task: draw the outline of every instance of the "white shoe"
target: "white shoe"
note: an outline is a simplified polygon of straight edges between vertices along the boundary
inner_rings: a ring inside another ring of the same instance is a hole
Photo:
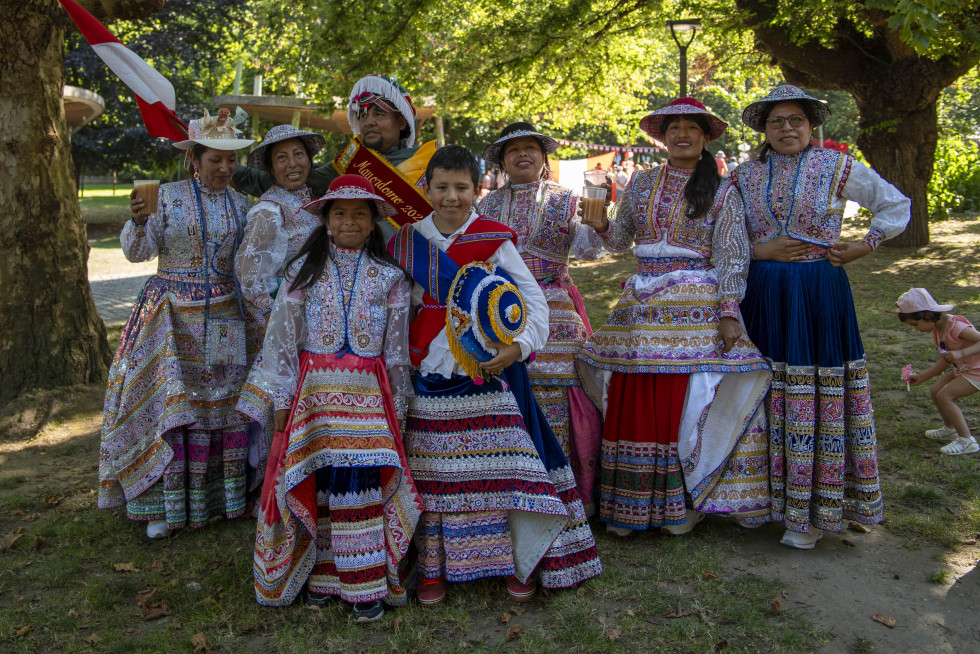
[[[924,434],[926,438],[934,440],[948,441],[948,440],[957,436],[957,432],[953,428],[944,426],[940,428],[927,430]]]
[[[959,438],[940,448],[941,452],[948,455],[956,455],[976,453],[980,450],[980,445],[973,436],[965,438]]]
[[[166,538],[169,532],[168,523],[164,520],[159,521],[152,521],[147,524],[146,534],[149,539],[159,539]]]
[[[814,548],[817,541],[823,536],[823,531],[812,526],[810,533],[799,533],[786,530],[780,542],[781,544],[798,549],[805,550],[809,550]]]
[[[695,510],[688,509],[686,512],[686,518],[684,523],[676,525],[666,525],[660,528],[663,535],[676,536],[684,535],[692,531],[698,523],[704,520],[705,514]]]

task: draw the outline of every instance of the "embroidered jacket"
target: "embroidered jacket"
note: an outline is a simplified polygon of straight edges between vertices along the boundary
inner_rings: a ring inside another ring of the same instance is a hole
[[[910,201],[874,171],[850,156],[833,150],[809,147],[796,155],[769,154],[766,162],[754,160],[743,163],[736,168],[731,177],[745,201],[749,239],[754,244],[767,242],[780,235],[786,235],[816,245],[808,255],[808,260],[826,257],[825,248],[839,241],[846,202],[851,200],[874,212],[870,229],[863,240],[873,248],[902,232],[910,219]]]
[[[610,251],[625,252],[632,247],[640,262],[640,272],[644,272],[646,261],[667,258],[685,259],[692,259],[691,267],[703,265],[698,260],[711,260],[717,271],[721,317],[739,317],[738,304],[744,296],[748,265],[748,244],[745,232],[742,202],[728,180],[722,180],[710,210],[696,221],[688,217],[688,205],[684,195],[684,189],[693,171],[665,164],[655,169],[639,171],[633,175],[616,207],[609,229],[601,235]]]

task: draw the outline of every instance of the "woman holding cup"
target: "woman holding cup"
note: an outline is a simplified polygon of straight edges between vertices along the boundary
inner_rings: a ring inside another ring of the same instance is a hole
[[[581,296],[568,273],[570,255],[582,260],[594,260],[603,253],[602,241],[592,228],[584,227],[577,213],[579,199],[574,192],[551,181],[547,157],[559,147],[557,141],[538,132],[531,123],[518,122],[505,127],[496,141],[485,149],[483,157],[488,164],[502,167],[509,180],[505,186],[488,194],[479,205],[480,214],[509,226],[516,232],[519,252],[544,293],[549,307],[549,336],[547,344],[528,365],[534,395],[571,464],[586,511],[590,513],[601,426],[597,411],[582,391],[574,363],[575,354],[592,331]]]
[[[285,274],[285,265],[299,250],[322,220],[302,207],[314,199],[307,184],[314,156],[324,147],[325,139],[321,135],[289,125],[278,125],[268,131],[260,144],[248,155],[249,168],[271,173],[275,181],[248,213],[243,242],[235,257],[235,273],[241,285],[243,298],[255,308],[264,325]],[[250,453],[250,468],[257,472],[250,481],[250,490],[261,483],[275,427],[273,391],[262,379],[260,353],[254,362],[238,402],[238,410],[252,420],[250,430],[256,450]]]
[[[741,199],[727,180],[720,179],[715,161],[705,146],[723,134],[727,125],[692,98],[681,98],[641,119],[640,128],[667,146],[669,163],[633,174],[616,206],[614,220],[585,218],[614,253],[632,249],[638,260],[638,271],[625,282],[622,295],[605,325],[591,336],[577,357],[583,387],[604,410],[599,513],[609,531],[623,537],[655,526],[672,535],[688,533],[707,511],[734,517],[745,526],[758,526],[768,520],[769,506],[766,423],[762,403],[771,380],[759,350],[745,337],[739,310],[748,267],[748,246]]]
[[[129,519],[147,522],[147,537],[160,539],[176,528],[204,526],[211,517],[237,517],[245,512],[246,457],[249,445],[242,417],[234,409],[247,372],[247,342],[259,347],[261,335],[242,303],[232,269],[234,255],[242,238],[248,199],[228,187],[237,164],[237,151],[253,142],[240,137],[235,125],[245,119],[242,111],[232,120],[223,109],[219,116],[190,121],[189,138],[174,145],[185,151],[185,167],[194,172],[190,179],[159,186],[158,195],[147,202],[133,193],[134,214],[121,233],[122,250],[130,261],[139,262],[158,257],[158,271],[143,287],[121,337],[109,374],[101,435],[98,507],[109,509],[125,506]]]

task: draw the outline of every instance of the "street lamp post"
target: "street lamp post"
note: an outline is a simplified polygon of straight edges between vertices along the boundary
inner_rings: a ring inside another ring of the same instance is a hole
[[[701,23],[700,19],[683,19],[681,20],[673,20],[667,21],[667,26],[670,28],[672,37],[680,51],[680,97],[687,97],[687,64],[686,55],[687,49],[693,41],[696,35],[697,30],[701,28]],[[682,34],[690,31],[690,37],[683,44],[677,34]]]

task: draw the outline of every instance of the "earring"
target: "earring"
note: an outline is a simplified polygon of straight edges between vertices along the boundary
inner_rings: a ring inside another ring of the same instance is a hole
[[[199,172],[197,168],[195,168],[193,174],[194,179],[198,181],[200,181],[200,177]]]

